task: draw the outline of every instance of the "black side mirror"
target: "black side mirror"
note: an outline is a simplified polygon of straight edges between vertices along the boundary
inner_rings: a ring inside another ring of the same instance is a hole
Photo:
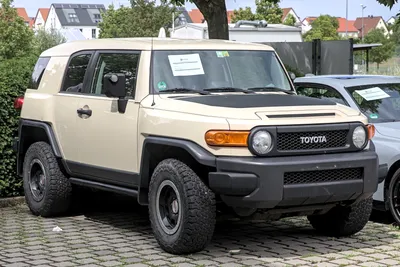
[[[292,80],[292,81],[296,79],[296,75],[292,72],[289,72],[290,77]]]
[[[126,88],[125,90],[126,83],[126,79],[124,74],[120,73],[112,73],[104,75],[103,80],[103,85],[106,96],[111,97],[125,97],[126,95]]]
[[[112,73],[104,75],[103,80],[103,86],[105,93],[106,97],[118,97],[118,110],[121,114],[125,112],[128,101],[128,99],[125,99],[126,93],[126,78],[124,74],[122,73]]]

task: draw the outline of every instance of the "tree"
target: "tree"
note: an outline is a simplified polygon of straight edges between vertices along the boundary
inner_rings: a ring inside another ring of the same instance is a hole
[[[0,14],[0,61],[7,59],[24,55],[30,52],[32,48],[33,31],[26,26],[22,18],[18,15],[16,9],[10,5],[12,5],[12,0],[0,0],[0,7],[1,5]]]
[[[250,21],[255,20],[255,16],[252,12],[251,8],[250,7],[247,7],[243,8],[239,8],[238,10],[234,10],[231,18],[231,22],[236,23],[237,21],[244,20],[248,20]]]
[[[303,37],[305,41],[312,41],[313,39],[330,40],[339,40],[341,39],[338,33],[337,32],[338,27],[339,29],[339,24],[337,19],[336,18],[329,15],[320,15],[312,24],[312,29],[307,32]]]
[[[291,26],[295,26],[296,22],[296,21],[295,17],[291,14],[288,14],[288,15],[285,20],[284,23],[286,25]]]
[[[131,7],[123,7],[116,9],[111,5],[105,14],[103,14],[103,21],[99,25],[100,31],[99,38],[113,38],[120,37],[118,38],[131,37],[156,37],[158,34],[161,27],[173,26],[171,22],[172,15],[175,10],[174,8],[165,3],[161,3],[160,5],[156,5],[156,1],[152,0],[131,0]]]
[[[282,23],[283,10],[278,5],[280,1],[281,0],[256,0],[256,12],[255,16],[257,20],[264,20],[271,24],[278,24]]]
[[[34,39],[35,47],[38,54],[39,54],[48,49],[55,46],[63,43],[66,42],[66,38],[56,29],[51,27],[50,31],[46,31],[43,27],[37,31],[37,32]]]
[[[379,70],[379,64],[386,61],[392,57],[393,57],[395,50],[395,43],[391,39],[386,37],[384,33],[383,29],[377,28],[379,29],[374,29],[369,32],[368,33],[364,38],[364,43],[380,43],[383,45],[382,46],[371,49],[370,54],[370,59],[371,61],[376,63]]]

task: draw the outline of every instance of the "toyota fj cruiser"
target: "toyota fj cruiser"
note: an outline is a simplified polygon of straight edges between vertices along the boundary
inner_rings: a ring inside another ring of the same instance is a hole
[[[15,102],[16,108],[22,108],[18,139],[15,144],[18,160],[18,173],[23,179],[26,201],[33,215],[51,216],[65,212],[69,209],[76,185],[111,191],[136,197],[140,204],[148,205],[150,221],[156,240],[165,251],[176,254],[191,253],[204,249],[212,237],[216,220],[217,207],[233,211],[239,216],[248,216],[261,212],[275,219],[287,216],[307,216],[313,227],[326,235],[347,236],[359,232],[368,222],[372,206],[371,197],[377,188],[378,174],[378,160],[371,140],[375,129],[360,112],[333,102],[297,95],[289,76],[278,56],[272,48],[266,45],[215,40],[177,40],[165,38],[128,38],[77,41],[59,45],[42,53],[34,69],[30,88]]]

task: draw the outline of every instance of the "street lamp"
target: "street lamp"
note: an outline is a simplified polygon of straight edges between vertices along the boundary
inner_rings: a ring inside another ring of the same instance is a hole
[[[361,4],[362,12],[362,29],[361,27],[362,33],[362,41],[364,41],[364,18],[363,14],[364,10],[366,7],[365,5]]]

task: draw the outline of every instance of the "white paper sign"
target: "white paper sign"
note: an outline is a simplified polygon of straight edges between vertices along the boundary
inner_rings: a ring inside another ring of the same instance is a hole
[[[199,54],[187,54],[183,55],[170,55],[168,56],[171,68],[174,76],[184,76],[201,75],[205,75],[204,71]]]
[[[391,97],[381,89],[378,87],[374,87],[372,88],[361,90],[356,90],[357,93],[366,100],[369,101],[386,98]]]

